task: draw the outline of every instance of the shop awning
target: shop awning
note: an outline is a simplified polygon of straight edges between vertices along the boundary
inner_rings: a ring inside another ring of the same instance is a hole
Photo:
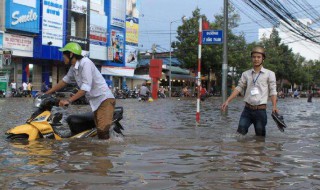
[[[191,80],[195,80],[197,78],[190,75],[175,74],[171,74],[171,78],[174,80],[180,80],[178,79],[183,80],[189,80],[187,79]]]
[[[150,76],[148,75],[135,75],[131,77],[127,77],[133,79],[146,80],[151,80]]]
[[[189,75],[190,73],[190,71],[186,69],[180,68],[182,67],[171,66],[171,72],[176,74]],[[165,68],[163,67],[165,69],[170,70],[170,66],[166,65]]]
[[[101,69],[101,74],[105,75],[116,76],[133,77],[134,75],[134,68],[124,67],[116,67],[106,66],[102,66]]]

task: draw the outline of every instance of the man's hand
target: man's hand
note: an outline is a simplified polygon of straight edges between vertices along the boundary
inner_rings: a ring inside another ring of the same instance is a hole
[[[221,110],[224,111],[225,111],[228,106],[228,101],[227,101],[223,103],[221,107]]]
[[[239,91],[236,89],[235,89],[224,103],[222,104],[221,109],[222,111],[226,111],[226,109],[228,106],[229,102],[230,102],[237,96],[239,96],[237,95],[241,92]]]
[[[272,108],[272,112],[279,113],[279,110],[277,109],[278,108],[273,106]]]
[[[68,106],[71,102],[67,100],[60,100],[59,103],[60,108],[61,107]]]

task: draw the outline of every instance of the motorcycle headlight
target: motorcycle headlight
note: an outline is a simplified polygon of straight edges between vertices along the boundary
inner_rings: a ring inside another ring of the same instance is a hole
[[[43,100],[39,97],[36,97],[34,100],[34,106],[38,108],[39,108],[42,101]]]

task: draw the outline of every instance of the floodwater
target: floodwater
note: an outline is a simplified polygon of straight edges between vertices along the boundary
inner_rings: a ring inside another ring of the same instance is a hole
[[[23,123],[31,113],[32,107],[32,98],[8,98],[0,100],[1,137],[0,142],[0,189],[137,189],[141,190],[160,189],[259,189],[320,189],[320,153],[319,149],[320,133],[319,125],[320,119],[320,99],[313,99],[313,103],[307,103],[307,99],[295,99],[289,98],[279,100],[278,106],[288,126],[283,134],[279,131],[271,117],[271,106],[268,107],[268,121],[266,138],[255,138],[253,126],[249,129],[249,133],[244,137],[237,136],[235,132],[243,106],[242,99],[236,99],[229,106],[228,115],[222,115],[219,109],[221,98],[210,98],[201,103],[201,124],[197,125],[195,121],[196,100],[191,98],[162,99],[152,102],[139,102],[135,99],[117,100],[117,105],[125,107],[124,118],[121,122],[125,128],[123,139],[114,138],[110,141],[102,141],[95,139],[82,139],[74,140],[66,139],[59,141],[46,139],[30,142],[6,142],[5,137],[5,131],[11,127]],[[89,110],[89,106],[71,106],[69,111],[78,112]]]

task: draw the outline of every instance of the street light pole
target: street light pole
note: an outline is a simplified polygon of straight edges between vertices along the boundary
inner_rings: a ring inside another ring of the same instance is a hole
[[[169,60],[169,96],[171,99],[171,26],[173,22],[174,21],[170,22],[170,45]]]
[[[172,46],[171,42],[172,44],[171,35],[171,29],[172,23],[177,22],[182,20],[183,22],[186,18],[184,15],[181,20],[179,19],[180,20],[171,21],[170,24],[170,45],[169,60],[169,96],[171,99],[172,87],[171,81],[172,79],[172,75],[171,77],[172,73],[171,71],[172,61],[172,51],[171,44]]]
[[[172,79],[171,73],[172,75],[171,69],[172,61],[171,63],[172,55],[172,51],[171,44],[172,46],[171,42],[172,44],[171,37],[171,27],[173,22],[174,22],[176,21],[171,21],[170,24],[170,45],[169,60],[169,96],[171,99],[171,91],[172,93],[171,87],[172,89],[171,82],[171,77]]]

